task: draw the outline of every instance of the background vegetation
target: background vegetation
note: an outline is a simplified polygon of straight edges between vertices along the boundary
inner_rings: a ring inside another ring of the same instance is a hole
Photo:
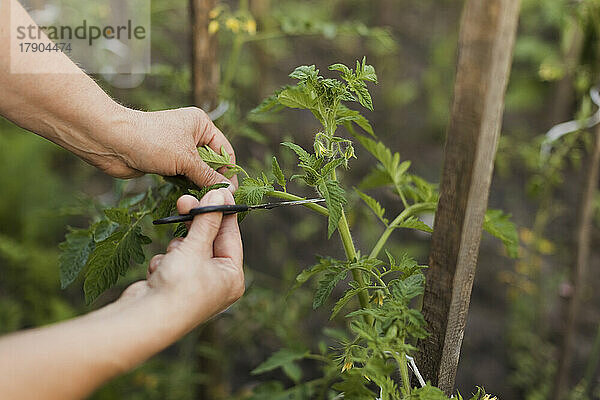
[[[576,224],[592,133],[578,132],[558,141],[550,159],[540,164],[540,136],[555,123],[594,113],[587,91],[598,82],[600,0],[523,0],[514,64],[506,102],[505,122],[489,206],[510,212],[520,229],[521,257],[515,262],[506,259],[497,241],[483,240],[457,383],[460,392],[469,393],[476,384],[503,398],[541,399],[551,395],[566,317],[566,302],[573,289],[569,275],[575,259]],[[279,86],[288,82],[287,74],[297,65],[315,64],[322,69],[338,60],[350,65],[364,53],[377,70],[381,84],[372,89],[375,112],[367,113],[380,139],[411,161],[413,171],[431,181],[439,182],[445,129],[450,106],[456,57],[455,53],[462,2],[443,0],[364,0],[298,1],[224,1],[218,14],[219,60],[222,66],[221,98],[229,100],[230,109],[218,122],[236,149],[238,160],[246,166],[246,160],[270,160],[277,144],[294,133],[296,142],[308,148],[313,137],[298,138],[298,132],[313,132],[317,125],[303,113],[284,113],[266,121],[249,120],[245,114]],[[332,322],[324,334],[316,328],[326,323],[328,313],[310,313],[311,289],[298,289],[290,298],[285,297],[297,272],[315,262],[313,254],[331,254],[332,243],[323,240],[326,224],[303,210],[292,209],[248,216],[243,225],[248,291],[242,300],[220,317],[218,346],[199,342],[202,327],[129,374],[107,385],[93,396],[97,399],[195,399],[202,386],[209,383],[198,357],[214,358],[223,366],[221,383],[210,382],[214,395],[243,397],[254,384],[278,377],[291,384],[301,374],[311,376],[311,363],[301,364],[299,370],[255,375],[249,373],[278,348],[328,346],[340,331]],[[101,205],[115,204],[123,193],[139,191],[152,177],[127,182],[112,180],[57,147],[0,119],[0,311],[0,333],[4,333],[54,322],[87,312],[80,282],[61,292],[58,277],[58,244],[63,240],[67,225],[84,226]],[[134,89],[119,88],[97,76],[100,84],[120,102],[139,109],[153,110],[190,105],[191,101],[190,32],[187,0],[152,0],[153,73]],[[584,294],[584,308],[576,327],[574,361],[569,377],[572,398],[596,397],[598,347],[595,339],[600,316],[599,274],[590,274]],[[397,232],[389,243],[393,249],[410,251],[423,264],[427,264],[428,235]],[[373,234],[361,213],[350,213],[356,242],[369,244]],[[145,268],[140,266],[91,307],[96,307],[117,297],[122,287],[144,275]],[[599,231],[593,228],[590,271],[599,268],[597,244]],[[393,214],[401,209],[396,200],[382,192],[384,206]],[[357,186],[363,173],[344,177]],[[365,156],[354,165],[354,171],[364,171]],[[162,251],[158,233],[151,252]],[[280,159],[280,163],[290,165],[293,160]]]

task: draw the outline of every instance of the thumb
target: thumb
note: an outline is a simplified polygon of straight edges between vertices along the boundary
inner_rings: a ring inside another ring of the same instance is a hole
[[[184,175],[194,183],[200,187],[203,187],[225,182],[230,183],[230,180],[213,169],[203,161],[198,152],[194,151],[191,157],[187,158],[182,171]],[[233,189],[233,186],[229,187]]]
[[[213,258],[213,244],[221,226],[223,215],[221,212],[214,212],[195,216],[187,235],[182,244],[184,246],[188,248],[198,255],[204,258]],[[191,208],[215,205],[221,205],[225,204],[226,189],[212,190],[202,198],[199,203],[191,196],[182,196],[177,203],[177,208],[180,213],[188,213]],[[196,205],[192,205],[195,201]]]

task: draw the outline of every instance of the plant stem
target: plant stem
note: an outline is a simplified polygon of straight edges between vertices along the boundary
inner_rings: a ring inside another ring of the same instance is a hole
[[[407,218],[413,214],[426,211],[432,211],[436,209],[437,205],[438,204],[430,202],[428,203],[419,203],[408,207],[399,214],[387,227],[374,247],[369,256],[369,258],[376,258],[380,253],[392,232],[397,228],[397,226]]]
[[[345,213],[342,207],[341,217],[339,222],[338,229],[344,248],[346,256],[348,261],[353,261],[357,259],[357,255]],[[363,288],[366,290],[361,290],[358,294],[359,301],[362,308],[367,308],[369,301],[369,297],[364,278],[361,271],[355,270],[351,271],[353,278],[361,289]],[[333,181],[337,181],[337,177],[334,169],[331,174]],[[366,317],[367,322],[372,323],[372,317]]]
[[[403,387],[405,392],[408,397],[411,391],[410,379],[409,377],[407,361],[406,354],[401,352],[399,359],[397,356],[396,359],[399,366]]]
[[[272,197],[278,198],[290,201],[306,200],[305,198],[294,195],[286,192],[278,191],[270,191],[265,195]],[[303,205],[303,206],[312,210],[324,216],[328,217],[329,215],[328,209],[324,207],[315,203],[308,203]]]

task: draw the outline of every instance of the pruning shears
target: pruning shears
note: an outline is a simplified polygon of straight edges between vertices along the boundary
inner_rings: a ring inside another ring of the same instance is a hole
[[[287,201],[261,204],[257,205],[221,205],[200,207],[191,209],[188,214],[174,216],[158,219],[153,221],[154,225],[177,223],[192,221],[196,215],[215,212],[221,212],[225,215],[230,215],[243,212],[260,209],[264,209],[268,210],[282,206],[290,206],[324,202],[326,199],[319,198],[317,199],[307,199],[292,201]]]

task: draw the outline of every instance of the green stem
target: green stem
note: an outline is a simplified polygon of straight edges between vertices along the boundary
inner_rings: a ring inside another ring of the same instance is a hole
[[[347,219],[344,211],[342,208],[341,216],[338,227],[339,234],[343,244],[346,256],[348,261],[353,261],[357,259],[357,255],[350,231]],[[366,288],[367,286],[361,271],[354,269],[351,272],[354,280],[357,282],[359,288]],[[369,303],[369,298],[368,291],[362,289],[358,294],[359,301],[362,308],[367,308]],[[337,177],[334,169],[331,174],[333,181],[337,181]],[[368,317],[366,322],[372,323],[372,318]]]
[[[426,211],[432,211],[436,209],[437,204],[430,202],[428,203],[419,203],[408,207],[399,214],[387,227],[374,247],[369,256],[369,258],[376,258],[379,254],[383,248],[389,237],[396,228],[402,222],[407,218],[413,214]]]
[[[385,291],[389,296],[390,292],[385,283],[376,273],[366,268],[360,267],[351,267],[350,269],[354,270],[354,269],[358,270],[363,271],[373,276],[377,282],[381,285],[381,288],[385,290]],[[371,288],[375,288],[372,285]]]
[[[396,359],[399,365],[403,387],[405,391],[407,396],[410,396],[411,390],[410,380],[408,370],[406,355],[405,353],[401,353],[399,359],[397,357]]]
[[[292,201],[306,200],[305,198],[294,195],[286,192],[278,191],[271,191],[265,194],[270,197],[273,197],[285,200]],[[306,203],[308,204],[303,204],[303,206],[312,210],[326,217],[330,216],[329,215],[328,209],[324,207],[315,203]]]

